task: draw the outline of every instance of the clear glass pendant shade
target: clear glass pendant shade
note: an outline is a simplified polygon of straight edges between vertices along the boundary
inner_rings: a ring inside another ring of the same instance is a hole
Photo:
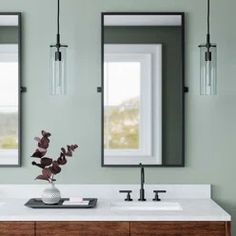
[[[66,93],[66,51],[67,47],[60,47],[59,52],[58,52],[56,47],[50,47],[50,66],[51,70],[50,75],[50,91],[51,95],[65,95]]]
[[[209,48],[205,45],[200,45],[200,71],[201,75],[200,82],[200,94],[203,95],[216,95],[217,93],[217,60],[216,62],[217,56],[217,48],[215,44],[210,46],[210,48]]]

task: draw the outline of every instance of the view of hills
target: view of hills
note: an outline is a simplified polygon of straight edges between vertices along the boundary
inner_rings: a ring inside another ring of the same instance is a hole
[[[16,112],[12,113],[6,113],[0,112],[0,149],[16,149],[18,146],[18,139],[17,135],[18,125],[18,115]]]
[[[118,106],[105,106],[104,123],[104,143],[105,149],[139,149],[139,107],[140,105],[139,98],[132,98],[122,103]]]

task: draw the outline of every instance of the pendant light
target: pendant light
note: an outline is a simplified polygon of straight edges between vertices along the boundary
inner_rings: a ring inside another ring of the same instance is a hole
[[[210,0],[207,0],[207,27],[206,44],[199,45],[200,49],[200,75],[201,73],[200,80],[200,94],[203,95],[216,95],[217,91],[217,61],[216,63],[217,57],[216,58],[217,49],[216,44],[212,44],[210,40]]]
[[[50,77],[51,75],[50,82],[50,91],[51,95],[64,95],[66,92],[66,50],[68,46],[66,45],[62,45],[60,41],[60,0],[57,0],[58,5],[57,12],[57,27],[56,44],[50,46],[50,71],[51,69]]]

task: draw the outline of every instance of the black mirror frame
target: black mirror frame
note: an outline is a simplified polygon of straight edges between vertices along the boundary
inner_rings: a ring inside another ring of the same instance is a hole
[[[19,142],[18,151],[18,163],[16,164],[0,164],[0,168],[5,167],[21,167],[22,165],[22,93],[25,92],[26,92],[26,88],[22,86],[22,13],[20,12],[0,12],[0,15],[14,15],[18,16],[18,29],[19,27],[18,34],[18,63],[19,61],[18,70],[18,81],[19,79],[18,86],[18,92],[19,90],[18,99],[18,144]]]
[[[104,104],[104,78],[104,71],[103,67],[104,59],[104,17],[108,15],[181,15],[182,25],[182,74],[183,72],[181,88],[182,92],[182,120],[181,124],[182,128],[182,147],[181,164],[173,165],[143,165],[146,167],[162,167],[160,168],[166,167],[164,168],[173,167],[185,167],[185,95],[189,92],[189,88],[185,86],[185,13],[183,12],[102,12],[101,15],[101,87],[98,87],[97,90],[98,93],[101,93],[101,126],[101,166],[104,167],[139,167],[139,164],[135,165],[110,165],[104,163]],[[162,157],[163,159],[163,155],[162,153]]]

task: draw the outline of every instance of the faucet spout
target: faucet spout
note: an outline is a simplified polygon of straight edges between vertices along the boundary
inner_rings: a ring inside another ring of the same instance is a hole
[[[139,165],[141,169],[141,183],[140,194],[140,198],[137,200],[142,201],[146,201],[145,196],[144,184],[145,182],[145,175],[144,168],[141,162]]]

